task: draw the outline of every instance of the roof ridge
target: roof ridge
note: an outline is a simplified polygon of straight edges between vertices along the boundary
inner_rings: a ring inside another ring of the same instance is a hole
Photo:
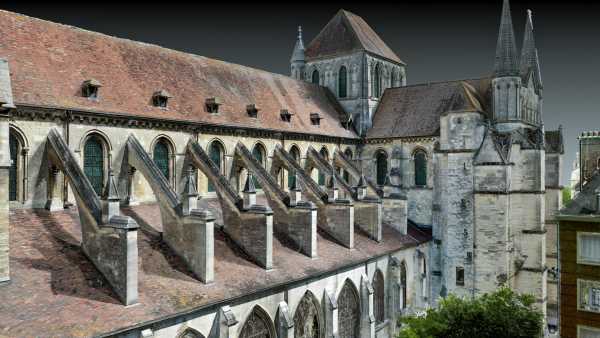
[[[481,77],[477,78],[458,79],[454,80],[443,80],[413,84],[403,86],[393,87],[387,88],[386,91],[389,90],[398,90],[402,89],[407,88],[422,86],[436,85],[440,84],[458,82],[472,81],[489,79],[489,77]]]
[[[302,80],[299,80],[284,74],[274,72],[260,68],[257,68],[241,64],[216,58],[210,57],[170,48],[153,43],[146,42],[112,35],[76,26],[44,19],[38,18],[24,14],[1,9],[0,8],[0,13],[7,13],[8,15],[19,16],[35,21],[41,22],[58,26],[68,29],[72,29],[76,31],[80,31],[87,34],[97,35],[118,41],[131,44],[144,46],[145,47],[156,48],[160,50],[174,52],[184,56],[195,58],[202,58],[211,60],[234,66],[261,72],[292,80],[298,83],[313,84]]]

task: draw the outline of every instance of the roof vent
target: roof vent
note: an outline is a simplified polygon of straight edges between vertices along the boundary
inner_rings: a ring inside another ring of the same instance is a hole
[[[257,108],[255,104],[249,104],[246,106],[246,110],[249,117],[253,118],[257,118],[258,113],[259,109]]]
[[[89,80],[84,81],[82,85],[82,96],[85,97],[92,99],[96,99],[98,98],[98,94],[99,88],[103,86],[102,85],[98,80],[93,79],[89,79]]]
[[[205,104],[206,111],[212,114],[217,114],[218,112],[219,107],[222,103],[222,100],[218,97],[211,97],[206,99]]]
[[[319,126],[320,124],[320,119],[321,121],[322,117],[320,117],[319,113],[311,113],[310,115],[310,119],[312,124],[315,125]]]
[[[290,112],[286,109],[281,109],[280,114],[282,121],[287,122],[291,122],[291,118],[294,114]]]
[[[167,108],[167,105],[169,98],[173,97],[165,90],[160,90],[155,92],[154,93],[152,99],[153,105],[156,107],[163,108]]]

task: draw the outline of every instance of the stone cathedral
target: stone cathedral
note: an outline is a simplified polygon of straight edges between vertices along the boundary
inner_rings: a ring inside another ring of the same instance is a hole
[[[143,337],[392,338],[401,328],[396,319],[428,308],[450,293],[470,298],[505,285],[534,295],[549,325],[556,325],[556,278],[547,272],[556,267],[556,212],[561,204],[559,180],[563,150],[562,132],[545,130],[542,110],[543,88],[531,12],[527,13],[522,45],[517,47],[508,0],[503,1],[495,59],[490,61],[490,73],[480,78],[407,85],[407,65],[360,16],[341,9],[306,46],[300,28],[290,60],[291,77],[102,34],[0,10],[0,335],[30,337]]]

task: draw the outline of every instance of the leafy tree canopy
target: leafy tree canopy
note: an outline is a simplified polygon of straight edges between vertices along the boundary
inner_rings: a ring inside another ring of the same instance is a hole
[[[397,338],[462,338],[466,337],[473,338],[492,338],[541,337],[543,322],[543,313],[534,307],[534,296],[518,294],[509,288],[503,287],[492,293],[471,299],[465,299],[452,295],[441,300],[437,308],[428,309],[425,314],[405,317],[400,320],[403,326]]]

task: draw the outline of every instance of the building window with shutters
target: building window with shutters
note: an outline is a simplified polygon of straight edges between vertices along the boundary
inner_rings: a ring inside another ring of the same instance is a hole
[[[104,184],[106,167],[107,163],[106,158],[106,144],[102,137],[96,134],[91,134],[85,142],[83,152],[83,166],[85,174],[97,195],[101,195],[103,190]]]
[[[346,98],[347,96],[347,70],[345,66],[342,66],[339,71],[338,78],[338,94],[339,98]]]
[[[600,265],[600,233],[584,232],[577,232],[577,264],[594,265]]]
[[[425,187],[427,184],[427,156],[425,151],[420,149],[415,151],[413,156],[414,166],[414,178],[415,186],[421,187]]]

